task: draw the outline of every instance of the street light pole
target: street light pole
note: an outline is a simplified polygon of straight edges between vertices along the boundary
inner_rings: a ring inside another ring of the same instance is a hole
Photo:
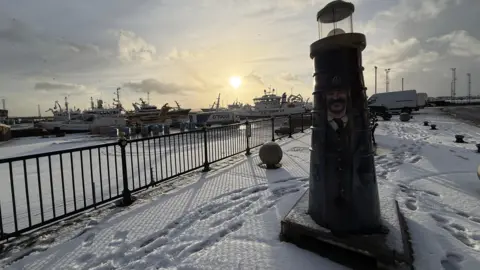
[[[386,92],[389,92],[389,73],[391,69],[389,68],[387,69],[385,69],[386,77]]]
[[[404,90],[404,78],[402,78],[402,88],[401,88],[403,92]]]
[[[456,68],[451,68],[452,72],[452,78],[451,91],[451,95],[452,103],[455,98],[456,94]]]
[[[375,66],[375,95],[377,92],[377,66]]]

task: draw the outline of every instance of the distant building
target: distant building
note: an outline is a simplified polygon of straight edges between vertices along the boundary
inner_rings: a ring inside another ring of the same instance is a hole
[[[11,131],[10,126],[5,125],[0,123],[0,141],[6,141],[10,139],[11,139]]]
[[[6,110],[0,109],[0,123],[6,121],[4,120],[8,119],[8,110]]]
[[[0,118],[5,117],[3,118],[8,118],[8,110],[6,110],[0,109]]]

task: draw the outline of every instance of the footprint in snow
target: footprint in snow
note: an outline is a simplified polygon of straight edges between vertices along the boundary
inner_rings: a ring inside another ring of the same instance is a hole
[[[117,231],[114,235],[112,240],[109,244],[109,246],[114,247],[118,246],[125,242],[126,238],[128,234],[128,231]]]
[[[455,253],[449,252],[451,253],[447,253],[445,257],[441,260],[441,264],[444,270],[460,270],[461,268],[460,264],[464,259],[462,255]]]
[[[416,155],[412,157],[407,161],[410,163],[414,164],[420,161],[422,158],[421,156]]]
[[[275,207],[277,201],[286,195],[301,191],[301,184],[307,184],[308,178],[303,181],[298,181],[294,184],[272,188],[270,190],[271,194],[260,192],[269,189],[267,184],[237,190],[220,196],[205,204],[197,209],[186,214],[166,225],[163,229],[133,243],[124,249],[116,249],[104,256],[92,258],[85,267],[94,268],[104,264],[107,259],[117,268],[123,267],[127,264],[131,265],[142,264],[143,260],[160,260],[159,256],[164,256],[153,252],[162,248],[162,254],[167,254],[168,259],[180,263],[196,253],[210,248],[230,234],[240,229],[249,216],[259,215]],[[189,237],[185,237],[185,232],[198,227],[197,223],[211,218],[210,227],[201,234],[201,239]],[[121,243],[125,239],[127,232],[116,232],[111,243]],[[240,198],[232,200],[236,196]],[[175,243],[170,241],[176,239]]]
[[[417,204],[417,200],[413,198],[410,198],[406,200],[405,204],[408,209],[412,211],[416,211],[418,208]]]
[[[89,261],[94,258],[95,258],[95,255],[92,253],[87,253],[82,255],[76,260],[79,264],[85,263]]]
[[[480,218],[479,217],[475,217],[471,216],[469,219],[474,222],[477,223],[479,223],[480,225]]]
[[[442,224],[447,224],[449,221],[449,219],[441,215],[435,213],[431,213],[430,216],[438,223],[444,225]]]
[[[90,247],[92,245],[95,235],[95,233],[93,232],[89,232],[85,237],[84,241],[83,242],[83,246],[86,247]]]
[[[466,227],[462,225],[452,221],[452,220],[439,214],[433,213],[429,215],[437,222],[437,225],[449,232],[451,235],[465,245],[471,248],[478,249],[479,244],[477,239],[474,239],[476,235],[469,232]]]

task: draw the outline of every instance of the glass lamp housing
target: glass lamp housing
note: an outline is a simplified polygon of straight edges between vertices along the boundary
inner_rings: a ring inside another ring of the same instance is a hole
[[[348,33],[353,33],[353,19],[354,5],[348,2],[345,2],[341,0],[336,0],[328,4],[321,10],[317,13],[317,17],[319,36],[320,39],[336,35]]]

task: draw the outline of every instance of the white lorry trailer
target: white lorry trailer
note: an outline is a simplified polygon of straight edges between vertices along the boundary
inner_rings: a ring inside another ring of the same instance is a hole
[[[398,111],[399,112],[406,112],[410,113],[415,110],[418,110],[418,106],[417,101],[418,99],[416,90],[407,90],[401,91],[378,93],[373,95],[368,99],[368,106],[382,106],[386,107],[389,111],[394,112]]]
[[[417,110],[420,109],[422,109],[426,107],[427,103],[428,96],[427,93],[417,93]]]

